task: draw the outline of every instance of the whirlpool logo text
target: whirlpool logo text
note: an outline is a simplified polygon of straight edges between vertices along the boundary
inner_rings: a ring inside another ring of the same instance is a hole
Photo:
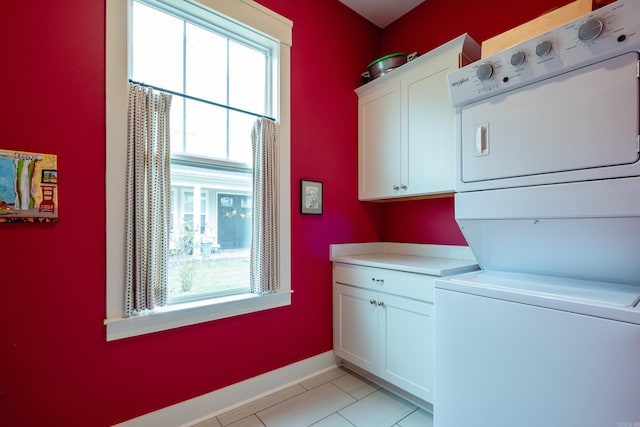
[[[468,76],[467,78],[463,78],[459,80],[452,82],[451,85],[453,87],[458,87],[465,83],[469,81],[469,80]]]

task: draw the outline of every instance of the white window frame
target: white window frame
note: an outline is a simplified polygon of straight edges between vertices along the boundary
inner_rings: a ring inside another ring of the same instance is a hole
[[[232,19],[264,34],[280,43],[276,74],[280,76],[277,85],[275,116],[279,124],[278,171],[278,209],[280,289],[277,293],[261,296],[246,294],[163,307],[149,314],[124,318],[124,282],[125,274],[124,213],[127,128],[129,45],[131,0],[107,0],[106,5],[106,68],[105,72],[106,106],[106,235],[107,248],[106,273],[106,335],[107,341],[120,339],[283,306],[291,305],[291,225],[290,142],[290,49],[292,45],[292,22],[251,0],[161,0],[167,3],[188,3],[216,11],[221,19]]]

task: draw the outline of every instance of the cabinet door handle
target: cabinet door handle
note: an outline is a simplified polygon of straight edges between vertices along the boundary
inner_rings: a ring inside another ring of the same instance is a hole
[[[383,307],[385,306],[385,303],[381,301],[379,301],[378,304],[378,306]]]
[[[407,190],[408,187],[406,186],[408,185],[402,184],[400,185],[400,189],[405,190]]]
[[[400,187],[397,185],[393,185],[393,190],[395,191],[399,191]]]
[[[370,302],[371,305],[376,305],[377,303],[375,300],[371,299]]]

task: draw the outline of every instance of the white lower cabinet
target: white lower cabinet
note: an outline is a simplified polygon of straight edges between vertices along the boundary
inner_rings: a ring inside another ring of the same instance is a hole
[[[429,403],[433,403],[433,284],[434,276],[338,263],[334,263],[333,313],[334,333],[334,349],[337,356],[358,367]]]
[[[433,326],[433,304],[408,298],[385,294],[382,298],[384,306],[380,313],[378,322],[379,340],[379,358],[378,375],[383,379],[428,402],[433,403]]]

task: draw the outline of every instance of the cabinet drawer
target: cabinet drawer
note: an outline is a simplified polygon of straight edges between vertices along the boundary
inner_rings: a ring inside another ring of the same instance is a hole
[[[389,293],[429,302],[433,302],[434,286],[434,276],[370,267],[339,263],[334,263],[333,269],[333,277],[335,282],[347,285],[356,286],[381,292]]]

